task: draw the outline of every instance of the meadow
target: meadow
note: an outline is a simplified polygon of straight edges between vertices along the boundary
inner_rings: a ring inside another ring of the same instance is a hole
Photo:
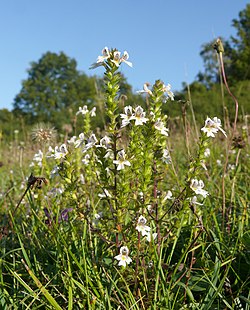
[[[191,100],[182,106],[189,111],[181,116],[177,125],[175,120],[162,112],[164,106],[176,105],[170,85],[158,80],[151,86],[146,83],[140,92],[145,101],[145,106],[130,106],[119,95],[121,77],[119,72],[120,66],[130,65],[127,52],[121,53],[114,49],[104,48],[93,67],[103,66],[105,89],[105,128],[101,130],[93,127],[92,122],[98,112],[95,108],[80,107],[76,114],[79,133],[60,136],[51,124],[39,123],[30,130],[28,135],[16,130],[11,141],[0,138],[0,223],[1,227],[0,236],[0,309],[167,309],[171,310],[194,309],[250,309],[250,243],[249,208],[250,166],[249,127],[246,116],[239,117],[237,100],[232,93],[230,105],[234,106],[234,115],[224,114],[222,121],[215,115],[208,115],[201,124],[196,122]],[[221,69],[226,91],[230,92],[223,69],[223,61],[221,57]]]

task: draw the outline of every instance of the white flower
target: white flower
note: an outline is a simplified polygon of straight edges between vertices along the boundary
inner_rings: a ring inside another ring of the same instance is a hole
[[[166,195],[163,199],[163,203],[164,202],[169,199],[170,201],[173,197],[172,198],[173,194],[172,193],[169,189]]]
[[[124,108],[124,114],[120,114],[120,115],[122,119],[122,123],[121,127],[124,127],[129,124],[131,119],[132,119],[133,115],[132,108],[131,106],[127,106],[125,107]]]
[[[111,60],[118,68],[119,66],[122,62],[123,62],[127,64],[127,65],[131,67],[133,66],[131,62],[127,61],[129,59],[129,55],[127,51],[124,51],[122,58],[120,55],[122,54],[118,51],[114,51],[113,55],[114,55],[112,60]]]
[[[152,242],[151,241],[156,239],[157,235],[157,233],[155,233],[151,234],[150,232],[146,234],[146,238],[148,242]]]
[[[171,162],[171,157],[169,153],[168,149],[164,149],[163,152],[162,161],[167,164],[170,164]]]
[[[117,158],[118,158],[117,160],[113,160],[113,163],[117,165],[117,170],[121,170],[125,168],[125,165],[130,166],[131,166],[130,162],[127,160],[126,159],[126,155],[124,150],[122,150],[117,153]]]
[[[40,149],[38,152],[38,153],[35,154],[33,158],[33,161],[30,165],[30,167],[33,167],[35,165],[34,162],[37,162],[35,163],[40,167],[42,167],[43,153]]]
[[[99,147],[106,149],[110,148],[111,140],[108,136],[105,135],[100,141],[100,144],[96,146]]]
[[[137,231],[142,233],[142,236],[144,236],[148,234],[149,233],[150,233],[151,228],[149,226],[145,225],[147,222],[146,218],[142,216],[141,215],[138,219],[137,225],[136,228]]]
[[[100,56],[98,56],[96,63],[93,63],[90,67],[90,69],[93,69],[103,65],[105,60],[109,58],[110,57],[110,53],[108,47],[105,47],[102,51],[102,55]]]
[[[57,159],[65,158],[65,157],[68,153],[68,151],[66,145],[67,144],[63,144],[58,148],[56,145],[55,149],[54,158]]]
[[[152,91],[147,87],[151,85],[147,82],[145,84],[144,82],[143,89],[143,90],[136,91],[138,92],[136,93],[142,94],[143,93],[147,93],[148,95],[152,95]]]
[[[207,118],[205,122],[205,126],[200,130],[203,131],[207,136],[208,137],[215,137],[215,135],[218,131],[219,130],[227,137],[226,133],[225,132],[221,127],[221,120],[216,117],[213,118],[213,119]]]
[[[197,194],[201,195],[205,198],[207,197],[208,193],[208,192],[203,189],[204,185],[204,182],[202,180],[192,179],[191,182],[190,188]]]
[[[145,124],[148,120],[148,118],[145,118],[145,114],[147,114],[142,110],[144,109],[140,106],[138,106],[135,109],[135,111],[134,115],[129,119],[134,119],[135,121],[135,126],[139,125],[143,125],[144,122]]]
[[[75,114],[77,115],[80,114],[84,115],[88,113],[89,111],[87,105],[82,106],[84,107],[79,107],[79,111]]]
[[[76,139],[77,137],[76,136],[72,136],[68,141],[67,139],[67,143],[70,144],[75,144]]]
[[[207,157],[211,156],[210,155],[210,149],[208,148],[206,148],[204,152],[204,156]]]
[[[75,140],[74,144],[75,148],[77,148],[84,144],[85,144],[85,139],[84,141],[85,138],[84,133],[80,133],[79,135],[79,139]]]
[[[98,141],[95,135],[96,134],[90,134],[92,135],[88,138],[87,143],[84,147],[82,151],[83,151],[83,153],[87,151],[89,149],[93,147]]]
[[[222,164],[221,160],[217,159],[219,160],[216,160],[216,162],[218,166],[222,166]]]
[[[203,204],[198,202],[198,200],[197,196],[192,196],[194,197],[190,198],[190,203],[193,205],[203,205]]]
[[[163,122],[159,119],[155,122],[154,126],[156,130],[157,128],[158,132],[159,130],[161,134],[166,136],[170,135],[168,133],[169,129],[165,127]]]
[[[56,176],[59,176],[60,167],[56,166],[51,170],[50,174],[50,178],[52,179]]]
[[[90,116],[92,117],[96,116],[96,107],[93,107],[90,111]]]
[[[164,93],[166,93],[169,98],[173,101],[174,99],[174,95],[172,91],[171,90],[171,85],[169,84],[165,85],[164,83],[163,85],[163,89]]]
[[[103,198],[112,198],[112,197],[108,190],[107,189],[103,189],[103,193],[102,194],[98,194],[98,197]]]
[[[130,264],[132,261],[132,259],[128,256],[129,252],[128,247],[126,246],[122,246],[120,249],[120,254],[114,257],[116,259],[119,261],[119,266],[123,266],[126,267],[126,264]]]
[[[88,165],[90,160],[90,155],[88,154],[86,154],[84,158],[82,160],[83,164]]]

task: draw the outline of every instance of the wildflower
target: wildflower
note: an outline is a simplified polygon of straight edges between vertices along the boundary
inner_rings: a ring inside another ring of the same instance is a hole
[[[42,167],[43,153],[40,149],[38,152],[38,153],[35,154],[33,158],[33,163],[32,161],[31,166],[34,166],[34,162],[36,162],[39,167]]]
[[[51,170],[50,174],[50,178],[52,179],[56,176],[59,176],[60,167],[56,166]]]
[[[210,155],[210,149],[208,148],[206,148],[204,152],[204,156],[207,157],[211,156]]]
[[[117,158],[118,158],[117,160],[113,160],[113,163],[117,165],[117,170],[121,170],[125,168],[125,165],[130,166],[131,166],[130,162],[127,160],[126,159],[126,155],[124,150],[122,150],[117,153]]]
[[[91,112],[89,112],[91,117],[97,116],[96,115],[96,107],[94,107],[89,111]]]
[[[222,164],[221,160],[217,159],[219,160],[216,160],[216,162],[218,166],[222,166]]]
[[[225,132],[221,127],[221,120],[216,117],[212,118],[214,119],[207,118],[205,122],[205,126],[200,130],[203,131],[207,136],[208,137],[215,137],[215,135],[218,131],[219,130],[223,133],[226,138],[227,136]]]
[[[155,233],[151,234],[150,232],[146,234],[146,238],[148,242],[152,242],[151,241],[156,239],[157,235],[157,233]]]
[[[162,161],[167,164],[170,164],[171,163],[171,159],[168,149],[164,149],[163,152]]]
[[[166,136],[170,135],[168,133],[169,129],[165,127],[163,122],[159,119],[155,122],[154,126],[156,130],[157,128],[158,132],[159,130],[161,134]]]
[[[190,203],[193,205],[203,205],[203,204],[198,202],[197,196],[193,196],[191,199]]]
[[[79,139],[77,139],[74,143],[75,148],[77,148],[84,144],[85,144],[85,137],[84,133],[80,133],[79,135]]]
[[[63,144],[58,148],[56,145],[54,156],[55,159],[58,159],[65,158],[65,157],[68,153],[68,152],[67,148],[65,144]]]
[[[142,216],[141,215],[138,219],[137,225],[136,228],[137,231],[142,233],[142,236],[144,236],[148,234],[149,233],[150,233],[151,228],[149,226],[145,225],[147,222],[146,218]]]
[[[163,202],[167,201],[165,200],[170,200],[174,198],[172,197],[173,195],[171,191],[169,189],[166,195],[163,199]]]
[[[145,93],[151,96],[152,95],[152,91],[147,87],[151,85],[147,82],[145,84],[144,82],[143,89],[144,90],[140,90],[136,92],[140,94]]]
[[[102,51],[102,55],[100,56],[98,56],[96,63],[93,63],[90,67],[90,69],[94,69],[98,67],[103,65],[106,59],[107,60],[109,57],[110,59],[110,53],[108,47],[105,47]]]
[[[92,135],[88,138],[87,143],[83,149],[83,153],[87,151],[89,149],[93,147],[98,141],[95,135],[96,134],[90,134]]]
[[[96,146],[99,147],[106,149],[110,148],[111,140],[108,136],[105,135],[100,141],[100,144]]]
[[[108,190],[107,189],[103,189],[103,193],[102,194],[98,194],[98,197],[103,198],[112,198],[112,197]]]
[[[67,139],[67,143],[70,144],[75,144],[76,139],[77,137],[76,136],[72,136],[68,141]]]
[[[84,165],[88,165],[90,160],[90,155],[88,154],[86,154],[84,158],[83,157],[82,161]]]
[[[129,55],[127,51],[124,51],[123,55],[124,56],[120,57],[121,53],[118,51],[114,51],[113,55],[113,59],[110,60],[114,63],[115,63],[116,66],[119,67],[119,65],[123,62],[127,64],[127,65],[131,67],[133,66],[131,62],[127,61],[129,59]]]
[[[144,122],[145,124],[148,120],[148,118],[145,118],[145,114],[147,114],[142,110],[144,109],[140,106],[137,106],[135,109],[135,111],[134,116],[131,116],[131,119],[135,119],[135,126],[139,125],[143,125]]]
[[[174,95],[172,91],[171,90],[171,85],[169,84],[165,85],[164,83],[163,85],[163,92],[167,94],[167,98],[168,96],[173,102],[174,98]]]
[[[205,199],[208,194],[208,192],[203,189],[204,185],[204,182],[202,180],[192,179],[191,182],[190,188],[197,194],[202,195]]]
[[[84,107],[79,107],[79,109],[77,113],[76,114],[76,115],[80,114],[84,115],[88,113],[89,111],[87,105],[82,106]]]
[[[124,127],[130,123],[130,121],[134,115],[133,116],[132,107],[130,106],[126,106],[124,109],[124,114],[120,114],[120,115],[122,119],[122,123],[121,127]]]
[[[56,130],[49,124],[42,123],[38,123],[32,128],[31,132],[32,140],[33,140],[39,143],[44,142],[50,142],[54,140],[56,136]]]
[[[128,256],[129,252],[128,247],[126,246],[122,246],[120,249],[120,254],[114,257],[116,259],[119,261],[119,266],[123,266],[126,267],[126,264],[130,264],[132,261],[132,259]]]

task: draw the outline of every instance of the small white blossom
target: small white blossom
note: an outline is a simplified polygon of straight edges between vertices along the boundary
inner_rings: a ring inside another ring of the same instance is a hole
[[[204,185],[204,182],[202,180],[192,179],[191,182],[190,188],[197,194],[201,195],[205,198],[207,197],[208,193],[208,192],[203,189]]]
[[[76,139],[77,137],[76,136],[72,136],[68,141],[67,139],[67,143],[70,144],[75,144]]]
[[[210,149],[208,148],[206,148],[204,152],[204,156],[207,157],[211,156],[210,155]]]
[[[163,199],[163,202],[167,201],[165,200],[169,200],[173,199],[173,195],[171,191],[169,189],[166,195]]]
[[[148,234],[148,232],[149,234],[151,229],[150,227],[146,225],[147,221],[145,217],[141,216],[138,219],[138,220],[136,228],[137,231],[142,233],[142,236],[144,236]]]
[[[96,115],[96,107],[94,107],[89,111],[91,112],[89,112],[91,117],[97,116]]]
[[[170,164],[171,162],[171,157],[169,153],[168,149],[164,149],[163,152],[162,161],[167,164]]]
[[[84,133],[80,133],[79,135],[79,139],[75,140],[74,144],[75,148],[77,148],[85,144],[85,138]]]
[[[89,149],[93,147],[98,141],[95,135],[96,134],[90,134],[92,135],[88,138],[87,143],[84,147],[82,151],[83,151],[83,153],[87,151]]]
[[[191,204],[196,205],[203,205],[203,204],[198,202],[197,196],[193,196],[191,199]]]
[[[120,114],[120,115],[122,119],[122,123],[121,127],[124,127],[129,124],[131,119],[132,119],[133,115],[132,108],[131,106],[127,106],[125,107],[124,108],[124,114]]]
[[[222,164],[221,160],[217,159],[219,160],[216,160],[216,162],[218,166],[222,166]]]
[[[60,168],[57,166],[56,166],[51,170],[50,175],[50,177],[52,180],[55,176],[59,176],[59,172]]]
[[[111,140],[108,136],[104,136],[102,139],[101,137],[100,144],[95,146],[100,147],[106,149],[107,149],[111,147]]]
[[[148,242],[152,242],[151,241],[156,239],[157,235],[157,233],[153,233],[151,234],[150,232],[146,234],[146,238]]]
[[[83,159],[82,158],[82,162],[84,165],[88,165],[90,160],[90,155],[88,154],[87,153]]]
[[[164,83],[163,88],[164,93],[168,94],[167,95],[167,97],[169,97],[173,102],[174,98],[174,95],[172,91],[171,90],[171,85],[169,84],[165,85]]]
[[[127,64],[127,65],[131,67],[133,66],[131,62],[127,61],[129,59],[129,55],[127,51],[124,51],[123,55],[121,56],[120,57],[121,53],[122,52],[116,51],[114,51],[114,56],[112,60],[111,60],[118,68],[119,66],[122,62],[123,62]]]
[[[135,112],[134,115],[129,119],[134,119],[135,121],[135,126],[142,125],[148,121],[148,118],[145,118],[145,114],[147,114],[142,110],[144,109],[140,106],[138,106],[135,108]]]
[[[67,146],[64,144],[63,143],[60,147],[56,146],[54,150],[53,149],[50,145],[49,147],[48,154],[47,153],[47,158],[61,159],[66,157],[65,156],[68,154]]]
[[[143,88],[143,90],[140,90],[136,92],[140,94],[145,93],[151,96],[152,95],[152,91],[147,87],[151,85],[147,82],[148,83],[144,83]]]
[[[94,69],[98,67],[103,65],[106,59],[107,60],[109,57],[110,59],[110,53],[108,47],[106,47],[102,50],[102,54],[100,57],[99,55],[95,63],[93,63],[90,67],[90,69]]]
[[[125,168],[125,164],[127,166],[131,166],[130,162],[127,160],[126,159],[126,155],[124,150],[122,150],[117,153],[117,160],[113,160],[113,163],[117,165],[117,170],[121,170]]]
[[[126,266],[126,265],[131,263],[132,261],[132,259],[128,256],[129,252],[128,247],[126,246],[122,246],[120,249],[120,254],[114,257],[115,259],[119,261],[118,265],[121,266],[127,267]]]
[[[80,114],[84,115],[88,113],[89,111],[87,105],[82,106],[84,107],[79,107],[79,111],[75,114],[77,115]]]
[[[103,198],[112,198],[112,197],[108,190],[107,189],[103,189],[103,193],[98,194],[98,197]]]
[[[200,130],[203,131],[207,136],[208,137],[215,137],[215,135],[219,130],[223,133],[226,138],[227,136],[225,132],[221,127],[221,120],[216,117],[212,118],[214,119],[207,118],[205,122],[205,126]]]
[[[165,127],[163,122],[159,119],[155,122],[154,126],[156,130],[157,128],[158,132],[159,130],[161,134],[166,136],[170,135],[168,133],[169,129]]]

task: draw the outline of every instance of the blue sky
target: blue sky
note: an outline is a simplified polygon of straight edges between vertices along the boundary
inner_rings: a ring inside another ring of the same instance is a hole
[[[231,24],[233,18],[238,18],[238,13],[245,8],[249,1],[241,0],[135,0],[120,1],[108,0],[104,1],[94,0],[90,1],[84,0],[0,0],[0,32],[1,36],[0,59],[0,108],[7,108],[11,109],[14,97],[21,90],[21,81],[27,78],[27,71],[31,61],[37,61],[46,51],[57,52],[63,51],[70,57],[75,58],[78,64],[78,69],[90,75],[102,75],[104,68],[99,68],[94,71],[88,69],[90,64],[94,62],[104,46],[116,48],[121,51],[128,50],[134,69],[122,65],[122,70],[135,91],[142,88],[144,81],[152,83],[159,78],[172,85],[173,90],[180,90],[184,81],[189,83],[193,81],[198,73],[202,68],[202,60],[199,55],[202,44],[211,41],[219,36],[227,38],[236,34]]]

